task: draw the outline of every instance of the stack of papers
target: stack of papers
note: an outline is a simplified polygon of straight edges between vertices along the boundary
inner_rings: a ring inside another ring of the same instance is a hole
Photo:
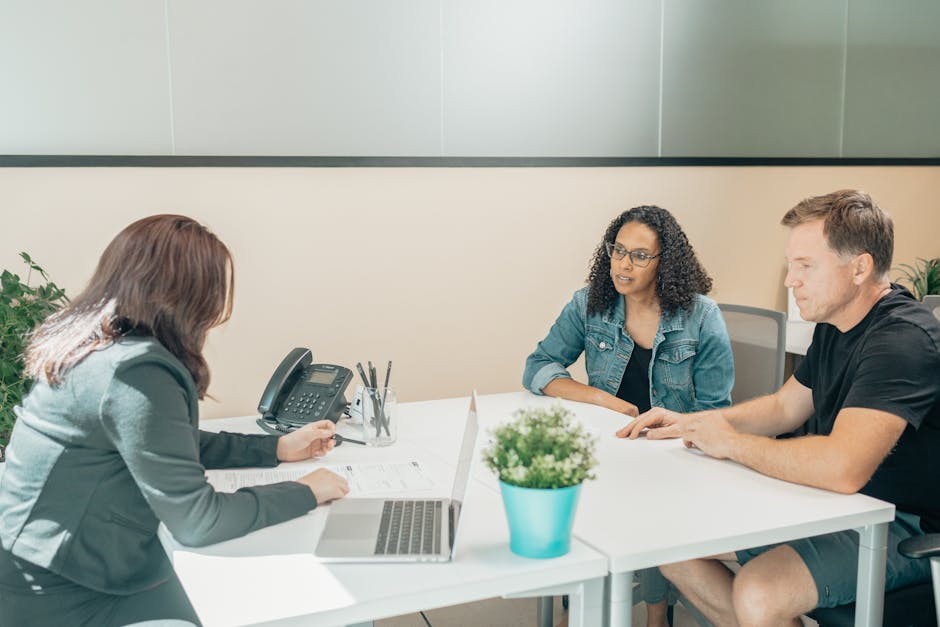
[[[324,467],[346,478],[350,487],[349,496],[386,496],[392,493],[430,490],[434,483],[417,461],[403,462],[356,464],[330,466]],[[208,481],[218,492],[233,492],[244,487],[269,484],[294,480],[324,466],[305,464],[293,464],[274,468],[265,468],[210,470],[206,472]]]

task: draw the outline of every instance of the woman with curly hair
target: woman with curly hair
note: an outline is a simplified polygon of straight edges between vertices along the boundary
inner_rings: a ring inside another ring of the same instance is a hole
[[[522,384],[533,393],[600,405],[635,418],[655,405],[676,411],[691,412],[730,405],[733,380],[733,358],[725,324],[716,303],[705,296],[713,286],[676,219],[666,210],[655,206],[640,206],[624,212],[611,222],[594,255],[586,286],[575,293],[545,337],[526,361]],[[648,627],[660,627],[665,624],[668,584],[655,568],[639,572],[643,600],[648,604]],[[588,384],[573,380],[567,369],[584,352]]]

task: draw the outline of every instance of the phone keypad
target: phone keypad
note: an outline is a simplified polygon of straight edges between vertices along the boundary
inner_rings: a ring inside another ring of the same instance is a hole
[[[315,417],[319,417],[326,406],[326,399],[321,399],[321,394],[318,392],[302,392],[289,397],[284,409],[301,417],[313,414]]]
[[[300,425],[328,418],[335,420],[337,414],[345,403],[342,393],[351,378],[351,373],[341,371],[337,380],[329,384],[310,383],[305,381],[298,385],[287,398],[279,414],[279,419],[291,424]],[[303,378],[309,377],[313,368],[309,368],[304,371]]]
[[[312,390],[306,391],[302,390],[289,397],[285,405],[285,412],[295,418],[309,420],[318,420],[325,417],[327,413],[331,394],[324,392]],[[332,389],[333,395],[340,391],[337,389]]]

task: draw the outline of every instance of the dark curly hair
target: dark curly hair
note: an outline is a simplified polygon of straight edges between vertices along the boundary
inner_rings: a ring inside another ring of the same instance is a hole
[[[620,295],[616,290],[610,277],[610,260],[605,248],[605,242],[614,242],[619,231],[627,222],[639,222],[650,228],[658,237],[660,248],[659,265],[656,278],[656,291],[662,311],[670,315],[674,314],[680,309],[690,310],[695,294],[709,294],[713,282],[699,262],[687,237],[671,213],[657,206],[640,206],[625,211],[613,220],[608,226],[603,239],[595,250],[587,281],[590,286],[587,307],[588,315],[613,309]]]

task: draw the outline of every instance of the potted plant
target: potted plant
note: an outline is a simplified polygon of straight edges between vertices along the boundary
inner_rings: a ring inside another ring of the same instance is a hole
[[[597,463],[595,455],[597,439],[580,424],[573,413],[559,403],[548,408],[536,407],[516,410],[512,420],[493,429],[490,433],[492,440],[483,452],[483,460],[498,476],[510,531],[510,550],[525,557],[548,558],[563,555],[569,551],[571,531],[582,481],[595,478],[591,471]]]
[[[68,302],[63,290],[50,281],[46,273],[25,253],[19,253],[28,269],[25,282],[17,275],[4,269],[0,277],[0,462],[4,461],[4,450],[9,441],[16,417],[13,410],[21,401],[32,382],[24,375],[24,353],[29,333],[51,313]],[[29,285],[34,270],[43,280],[35,286]]]
[[[905,282],[910,285],[916,298],[923,300],[925,295],[940,294],[940,258],[933,258],[929,259],[917,258],[914,265],[906,264],[900,264],[899,269],[902,275],[898,277],[898,282]]]

